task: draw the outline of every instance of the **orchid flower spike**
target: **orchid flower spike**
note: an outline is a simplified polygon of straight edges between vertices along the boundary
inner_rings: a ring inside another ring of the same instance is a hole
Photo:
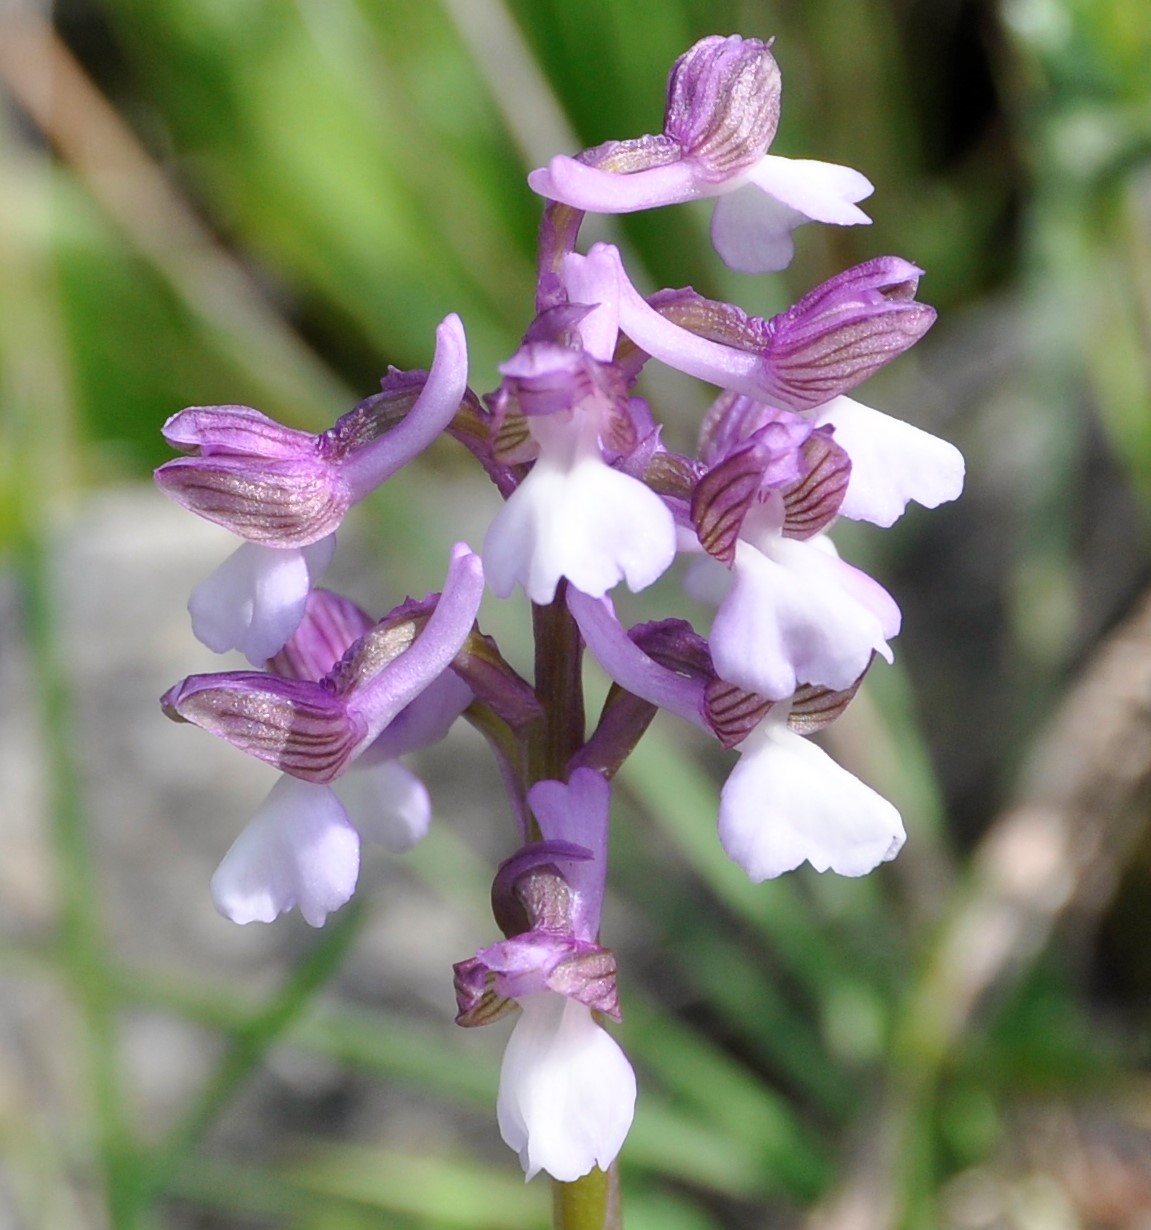
[[[585,212],[625,213],[709,197],[717,198],[711,225],[712,243],[728,265],[745,273],[761,273],[785,268],[795,252],[789,231],[810,220],[848,226],[870,222],[856,204],[874,189],[861,173],[837,164],[785,158],[767,153],[778,127],[781,89],[779,69],[767,43],[733,35],[704,37],[676,61],[669,76],[663,134],[607,143],[572,157],[558,156],[529,175],[529,184],[539,195]]]

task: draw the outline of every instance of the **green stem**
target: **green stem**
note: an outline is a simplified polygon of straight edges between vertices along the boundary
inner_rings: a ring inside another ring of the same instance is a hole
[[[618,1163],[613,1163],[607,1172],[595,1169],[576,1181],[567,1183],[553,1180],[553,1230],[620,1230],[622,1225],[619,1188]]]

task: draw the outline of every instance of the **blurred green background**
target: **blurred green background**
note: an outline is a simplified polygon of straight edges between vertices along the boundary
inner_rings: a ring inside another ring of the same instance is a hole
[[[547,1196],[492,1139],[500,1028],[469,1035],[450,1026],[450,971],[401,961],[382,988],[382,952],[444,930],[456,960],[491,938],[485,883],[507,831],[462,825],[482,755],[471,745],[425,765],[439,814],[433,838],[408,863],[367,866],[358,904],[318,935],[288,919],[257,940],[213,918],[177,925],[226,845],[183,846],[209,818],[192,733],[153,747],[157,691],[195,667],[179,587],[156,598],[163,634],[145,619],[141,586],[190,545],[165,533],[147,475],[168,456],[158,426],[183,405],[240,402],[317,431],[374,388],[386,365],[426,366],[437,321],[453,310],[466,322],[475,390],[488,391],[531,316],[537,203],[524,176],[554,153],[659,129],[666,69],[697,37],[716,32],[775,38],[785,97],[776,153],[849,163],[874,181],[870,228],[802,228],[795,263],[780,277],[750,278],[723,270],[694,206],[588,225],[624,244],[637,283],[694,287],[767,315],[850,263],[893,252],[928,270],[919,294],[941,314],[926,342],[863,390],[862,399],[956,441],[968,456],[969,488],[960,504],[839,540],[845,553],[884,580],[906,612],[897,668],[879,672],[832,737],[833,751],[901,806],[911,838],[898,862],[860,883],[803,873],[755,888],[725,861],[714,835],[715,792],[729,761],[660,723],[623,773],[605,940],[621,951],[625,1046],[640,1072],[641,1108],[623,1159],[626,1224],[656,1230],[714,1227],[1132,1228],[1151,1225],[1149,734],[1138,667],[1151,653],[1140,639],[1103,698],[1072,700],[1086,733],[1053,733],[1050,720],[1151,580],[1151,7],[1142,0],[584,0],[77,0],[0,4],[0,571],[0,832],[10,853],[0,883],[0,1222],[17,1227],[535,1227],[547,1224]],[[471,499],[490,500],[458,451],[439,446],[365,508],[347,586],[382,607],[437,586],[451,535],[478,537]],[[1019,809],[1096,755],[1094,735],[1128,759],[1083,770],[1089,802],[1029,828]],[[674,440],[689,441],[702,393],[672,383],[650,390]],[[132,732],[111,753],[91,744],[104,723]],[[149,825],[125,844],[116,823],[135,806]],[[194,871],[176,890],[155,887],[186,859]],[[1111,745],[1091,706],[1121,722]],[[221,833],[245,822],[228,797]]]

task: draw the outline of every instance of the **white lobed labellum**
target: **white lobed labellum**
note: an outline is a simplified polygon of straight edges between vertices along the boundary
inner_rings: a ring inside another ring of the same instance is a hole
[[[507,1045],[501,1070],[497,1109],[501,1137],[519,1156],[527,1180],[543,1170],[559,1181],[572,1182],[596,1167],[606,1170],[616,1157],[632,1124],[636,1091],[634,1072],[616,1042],[593,1020],[591,1010],[579,1002],[548,991],[521,999],[522,1011]]]
[[[282,776],[220,863],[211,881],[212,898],[219,912],[236,923],[272,922],[278,915],[296,907],[312,927],[322,926],[328,914],[348,902],[355,888],[359,867],[359,838],[332,789]]]

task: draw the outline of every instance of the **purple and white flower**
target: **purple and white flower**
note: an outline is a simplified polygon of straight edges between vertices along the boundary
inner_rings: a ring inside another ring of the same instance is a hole
[[[703,38],[677,60],[669,75],[664,130],[660,135],[607,143],[575,157],[558,156],[529,175],[529,184],[539,195],[585,212],[624,213],[705,198],[717,198],[711,225],[712,243],[728,265],[743,272],[761,273],[785,268],[795,252],[789,231],[810,220],[850,226],[870,222],[855,203],[872,193],[872,185],[860,172],[837,164],[785,158],[767,153],[778,127],[781,77],[768,43],[734,36]]]
[[[636,1090],[634,1072],[617,1044],[593,1018],[593,1009],[619,1019],[614,956],[597,942],[606,870],[610,786],[597,772],[576,768],[569,782],[538,781],[527,794],[543,839],[528,845],[501,866],[493,891],[497,919],[508,937],[455,967],[460,1024],[487,1024],[517,1004],[520,1011],[502,1063],[497,1108],[501,1136],[520,1158],[527,1180],[543,1169],[556,1179],[570,1183],[596,1167],[606,1170],[614,1160],[632,1123]]]
[[[427,789],[396,757],[437,741],[471,700],[470,689],[447,668],[473,626],[483,584],[478,558],[460,547],[455,554],[442,595],[421,605],[408,603],[375,625],[350,600],[319,590],[309,595],[308,614],[293,638],[269,665],[278,673],[234,672],[189,678],[166,694],[161,703],[172,718],[193,722],[276,767],[284,774],[225,856],[211,881],[217,909],[235,922],[269,921],[295,905],[314,927],[352,896],[358,873],[361,835],[399,853],[422,839],[431,818]]]
[[[718,829],[725,852],[757,882],[790,871],[807,861],[817,870],[858,877],[897,855],[906,834],[897,809],[803,736],[827,726],[846,706],[858,684],[858,679],[841,692],[807,686],[781,704],[742,694],[714,677],[711,685],[681,670],[672,670],[646,654],[618,621],[607,598],[598,601],[571,592],[567,600],[590,650],[611,678],[628,691],[718,735],[726,746],[735,746],[741,756],[720,793]]]
[[[351,506],[381,485],[441,434],[458,410],[466,392],[467,353],[462,324],[453,313],[439,325],[432,369],[416,384],[404,373],[390,372],[382,393],[367,399],[319,436],[289,428],[247,406],[188,407],[168,420],[163,429],[168,443],[190,454],[167,463],[154,472],[157,485],[176,502],[247,541],[195,590],[189,605],[196,636],[217,653],[237,648],[256,666],[274,654],[289,638],[303,616],[306,594],[332,557],[335,532]]]
[[[483,546],[484,567],[494,594],[506,598],[519,583],[534,603],[549,604],[562,577],[585,593],[600,596],[623,580],[635,592],[653,583],[671,565],[676,548],[673,514],[647,485],[610,463],[610,457],[628,453],[638,441],[622,375],[611,362],[618,336],[616,263],[600,255],[574,259],[566,274],[571,305],[587,305],[579,324],[570,327],[571,309],[556,309],[550,314],[568,328],[557,340],[526,340],[514,357],[499,368],[506,379],[495,402],[502,408],[513,403],[525,417],[535,463],[489,527]]]

